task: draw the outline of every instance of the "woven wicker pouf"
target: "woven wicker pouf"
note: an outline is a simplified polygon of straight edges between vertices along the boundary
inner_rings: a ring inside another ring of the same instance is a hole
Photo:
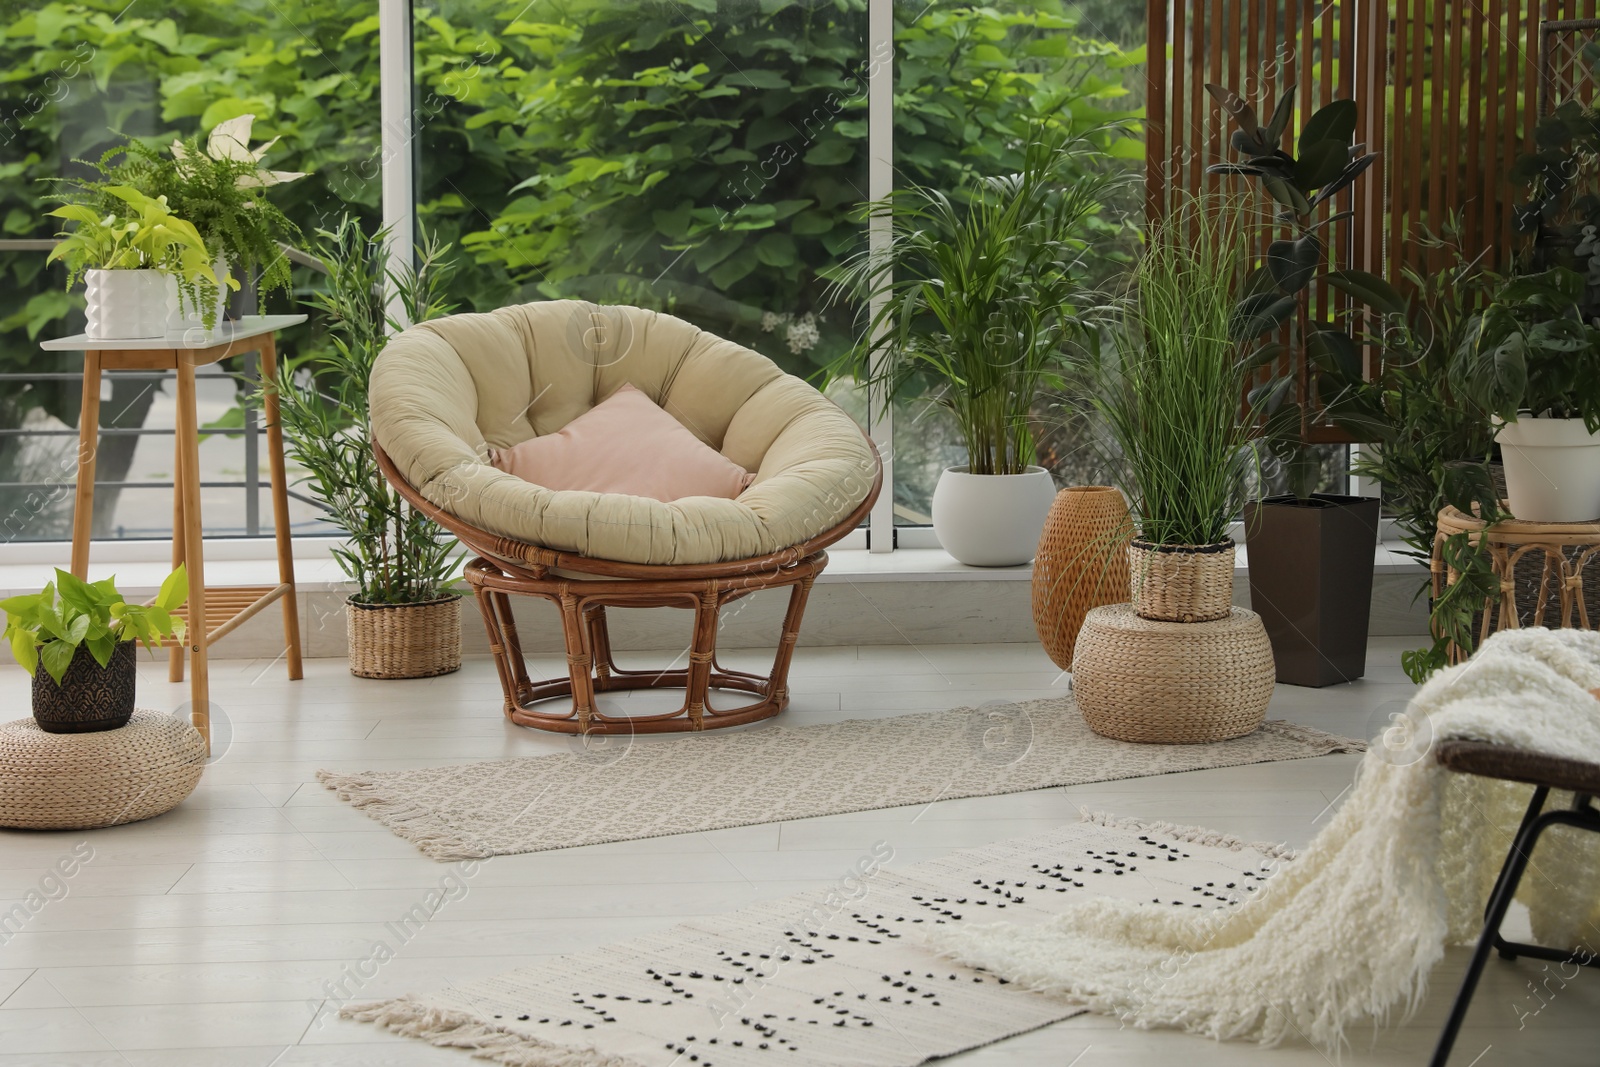
[[[1073,694],[1086,723],[1098,734],[1125,741],[1166,744],[1188,744],[1218,741],[1249,734],[1260,726],[1273,692],[1275,672],[1271,646],[1258,614],[1235,607],[1228,618],[1209,622],[1183,623],[1149,620],[1134,614],[1131,604],[1115,604],[1090,610],[1079,635],[1072,664]]]
[[[31,718],[0,724],[0,826],[30,829],[86,829],[106,827],[146,819],[169,811],[193,793],[207,762],[206,744],[194,727],[170,715],[138,709],[126,725],[115,730],[58,735],[42,731]]]

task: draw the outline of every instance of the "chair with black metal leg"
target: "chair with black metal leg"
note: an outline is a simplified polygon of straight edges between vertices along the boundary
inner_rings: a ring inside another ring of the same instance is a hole
[[[1434,1067],[1445,1067],[1492,948],[1504,959],[1513,960],[1521,956],[1587,966],[1600,964],[1595,952],[1587,949],[1560,949],[1509,941],[1502,937],[1499,931],[1541,834],[1551,826],[1566,825],[1600,834],[1600,811],[1594,807],[1594,797],[1600,794],[1600,764],[1546,755],[1501,745],[1471,741],[1448,741],[1440,744],[1437,754],[1440,764],[1455,772],[1531,784],[1537,786],[1494,887],[1486,911],[1485,924],[1430,1064]],[[1571,791],[1574,795],[1570,807],[1545,811],[1550,789]]]

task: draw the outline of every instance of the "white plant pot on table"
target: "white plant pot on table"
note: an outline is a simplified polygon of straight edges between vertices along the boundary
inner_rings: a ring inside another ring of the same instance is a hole
[[[974,475],[963,466],[944,469],[936,486],[931,506],[934,530],[945,550],[957,561],[970,566],[1000,567],[1026,564],[1034,558],[1046,518],[1057,492],[1051,473],[1040,467],[1028,467],[1024,473],[1015,475]]]
[[[1495,440],[1501,445],[1510,511],[1519,520],[1539,522],[1586,522],[1600,518],[1600,436],[1589,433],[1582,419],[1541,418],[1524,415],[1498,429]]]
[[[168,278],[165,272],[154,269],[125,269],[121,270],[89,270],[85,272],[87,336],[94,339],[113,340],[149,339],[163,336],[166,331]]]

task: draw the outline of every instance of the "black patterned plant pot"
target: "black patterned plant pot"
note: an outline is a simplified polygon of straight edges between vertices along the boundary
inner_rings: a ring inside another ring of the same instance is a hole
[[[124,641],[117,645],[106,667],[101,667],[86,646],[78,647],[59,687],[40,663],[34,674],[32,696],[33,715],[40,728],[47,732],[58,733],[94,732],[116,729],[126,724],[134,711],[136,674],[136,641]]]

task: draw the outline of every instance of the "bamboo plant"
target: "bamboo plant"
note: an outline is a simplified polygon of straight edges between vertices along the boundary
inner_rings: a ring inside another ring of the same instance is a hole
[[[389,262],[385,231],[368,236],[357,221],[345,215],[333,231],[319,230],[315,250],[329,270],[326,288],[311,295],[312,303],[328,316],[330,348],[283,364],[271,388],[277,391],[288,456],[308,472],[307,483],[333,525],[350,539],[332,552],[343,570],[360,587],[352,599],[364,605],[424,604],[448,594],[462,556],[436,523],[411,508],[382,476],[372,448],[368,395],[371,371],[391,332],[401,327],[386,311],[386,283],[392,286],[410,323],[441,317],[451,310],[440,295],[447,266],[440,245],[431,239],[419,248],[416,266],[393,267]]]

